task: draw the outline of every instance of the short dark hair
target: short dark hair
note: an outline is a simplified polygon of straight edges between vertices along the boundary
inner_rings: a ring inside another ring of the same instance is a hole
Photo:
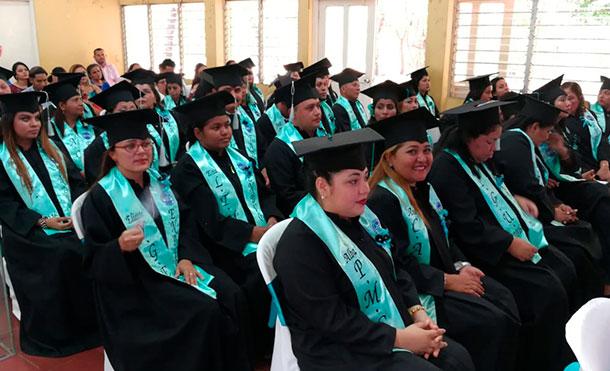
[[[99,51],[103,51],[105,49],[101,48],[97,47],[99,48],[95,48],[93,52],[94,54]]]
[[[166,67],[175,67],[175,62],[168,58],[166,59],[165,59],[159,64],[159,68]]]
[[[36,75],[43,74],[48,75],[48,74],[44,68],[40,66],[33,66],[29,71],[29,78],[35,78]]]

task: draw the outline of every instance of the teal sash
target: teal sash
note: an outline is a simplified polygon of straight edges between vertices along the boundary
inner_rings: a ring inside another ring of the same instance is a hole
[[[231,217],[248,223],[247,216],[234,188],[230,181],[205,149],[197,142],[189,148],[188,153],[197,165],[207,183],[215,196],[220,214],[226,217]],[[237,174],[241,184],[246,204],[255,221],[256,226],[266,226],[266,221],[259,202],[257,185],[251,162],[236,150],[227,146],[226,151]],[[242,251],[242,255],[246,256],[256,251],[258,245],[252,242],[248,242]]]
[[[279,133],[280,130],[288,121],[281,113],[275,104],[274,104],[265,111],[272,125],[275,130],[276,134]]]
[[[599,102],[594,103],[596,104],[591,105],[591,109],[595,114],[600,127],[602,130],[602,132],[606,132],[607,128],[607,124],[605,118],[605,111],[603,107],[599,104]]]
[[[362,127],[359,122],[355,113],[352,108],[350,103],[345,97],[341,96],[337,99],[336,103],[343,107],[347,111],[350,122],[350,126],[351,130],[361,129]],[[367,116],[363,107],[359,100],[356,100],[355,104],[359,112],[361,117],[366,125],[367,120]]]
[[[252,91],[254,92],[250,91],[248,92],[251,93],[258,95],[258,96],[263,102],[265,101],[263,92],[260,90],[256,84],[253,84],[250,86]]]
[[[409,238],[408,254],[415,257],[420,264],[430,265],[430,257],[431,249],[427,227],[410,202],[408,196],[402,187],[395,183],[393,179],[387,177],[378,184],[378,185],[390,191],[398,200],[401,206],[401,211],[407,230]],[[448,246],[447,231],[445,217],[447,213],[443,208],[441,203],[433,188],[430,185],[429,198],[430,204],[438,215],[443,227]],[[419,294],[420,301],[425,308],[428,316],[436,322],[437,320],[434,296],[426,294]]]
[[[475,174],[469,166],[464,161],[460,155],[448,149],[443,150],[453,156],[461,166],[465,172],[478,187],[482,196],[498,222],[504,230],[514,236],[528,241],[534,246],[539,249],[547,247],[548,243],[545,237],[542,225],[539,221],[523,211],[506,186],[501,178],[497,178],[494,185],[491,180],[493,176],[485,164],[477,165],[478,174]],[[532,258],[532,262],[536,264],[542,258],[537,252]],[[524,221],[529,229],[527,235],[520,223],[520,219]],[[517,210],[518,216],[513,210]]]
[[[292,150],[292,151],[296,153],[292,144],[294,142],[299,141],[304,139],[303,137],[293,124],[289,122],[281,128],[276,137],[281,140],[289,146]],[[328,135],[322,126],[317,129],[316,134],[319,138],[320,137]],[[303,161],[303,157],[299,157],[302,163]]]
[[[539,147],[540,152],[543,160],[550,172],[557,180],[565,182],[572,182],[585,181],[581,178],[576,178],[567,174],[561,173],[561,161],[557,153],[552,150],[548,145],[548,143],[542,143]]]
[[[331,133],[329,134],[333,135],[336,131],[335,117],[331,107],[328,104],[325,100],[320,102],[320,106],[322,110],[322,114],[326,117],[329,123]],[[323,127],[322,123],[320,127]]]
[[[168,155],[170,162],[172,163],[176,162],[176,158],[180,144],[180,137],[178,125],[175,119],[171,113],[166,109],[159,107],[155,107],[155,110],[162,119],[162,129],[165,134],[168,138],[169,148],[166,152]],[[160,146],[163,145],[161,141],[161,143],[156,143]]]
[[[296,206],[292,214],[293,217],[297,218],[307,225],[324,243],[353,286],[357,296],[360,309],[371,321],[378,323],[384,323],[398,329],[404,328],[405,326],[397,307],[376,267],[350,238],[341,231],[332,221],[312,196],[307,194]],[[361,225],[374,240],[384,240],[380,245],[391,258],[390,245],[391,241],[387,231],[381,225],[376,215],[366,207],[365,212],[360,218]]]
[[[100,185],[109,196],[126,229],[132,228],[141,225],[145,238],[138,249],[151,268],[160,274],[185,283],[183,275],[176,279],[175,275],[178,262],[178,251],[180,220],[178,204],[171,190],[169,179],[161,180],[159,174],[153,170],[148,170],[150,181],[150,190],[154,203],[160,214],[163,224],[167,240],[167,244],[153,218],[138,199],[128,181],[117,167],[113,167],[106,176],[99,181]],[[214,277],[199,267],[195,265],[195,269],[202,274],[203,279],[197,277],[197,283],[194,287],[203,293],[215,299],[217,294],[209,285]]]
[[[169,94],[164,96],[163,101],[163,105],[165,110],[169,111],[173,109],[186,103],[186,99],[182,96],[180,96],[178,103],[179,104],[176,104],[172,97]]]
[[[431,97],[428,95],[423,96],[418,92],[417,96],[416,96],[419,107],[425,107],[432,115],[436,115],[436,109],[435,104]]]
[[[44,186],[40,179],[36,173],[22,153],[20,149],[17,150],[18,155],[25,167],[32,184],[32,193],[29,193],[22,181],[12,160],[4,142],[0,143],[0,159],[8,176],[27,208],[31,209],[44,217],[59,217],[60,214],[53,203]],[[60,205],[64,216],[69,217],[71,213],[72,200],[69,185],[62,175],[58,165],[52,158],[47,155],[38,142],[35,142],[43,162],[49,174],[52,186]],[[71,232],[71,230],[57,230],[49,228],[44,228],[43,231],[48,235]],[[61,151],[55,147],[55,148],[61,156]]]
[[[258,105],[256,99],[255,99],[250,91],[249,90],[246,96],[247,104],[251,111],[254,117],[255,121],[257,121],[261,117],[261,113],[258,107]]]
[[[257,141],[256,130],[254,124],[249,116],[241,106],[239,106],[235,114],[238,117],[242,131],[244,141],[245,151],[248,156],[253,159],[258,167],[258,158]],[[235,149],[239,149],[233,135],[232,135],[230,146]]]
[[[585,110],[583,114],[580,118],[582,125],[588,129],[590,136],[592,155],[595,160],[598,161],[598,148],[602,138],[603,133],[601,128],[596,119],[588,110]]]
[[[84,151],[87,147],[95,138],[95,133],[92,126],[82,123],[80,119],[76,122],[74,131],[67,123],[64,123],[64,128],[63,132],[60,131],[55,123],[54,118],[50,121],[53,124],[55,131],[65,147],[74,163],[81,172],[84,168]]]
[[[538,161],[544,164],[541,159],[539,159],[535,152],[535,147],[536,147],[534,143],[531,139],[523,130],[518,128],[508,130],[510,131],[519,133],[524,136],[527,140],[529,144],[531,156],[532,165],[534,170],[534,174],[540,186],[546,187],[549,177],[549,173],[545,166],[542,166],[543,172],[541,173],[538,165]]]
[[[88,104],[84,103],[83,106],[84,106],[83,119],[87,119],[95,116],[94,112]]]

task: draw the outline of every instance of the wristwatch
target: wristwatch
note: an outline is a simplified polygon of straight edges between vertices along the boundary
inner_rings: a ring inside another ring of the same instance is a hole
[[[471,264],[469,262],[465,261],[458,261],[454,263],[454,266],[455,270],[459,272],[462,269],[467,266],[471,266]]]

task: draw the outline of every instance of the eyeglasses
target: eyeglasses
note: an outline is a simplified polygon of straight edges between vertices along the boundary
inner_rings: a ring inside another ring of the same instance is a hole
[[[123,149],[127,152],[130,153],[135,153],[140,147],[144,150],[146,151],[152,148],[153,143],[150,139],[146,141],[142,142],[130,142],[127,144],[120,146],[116,145],[113,147]]]

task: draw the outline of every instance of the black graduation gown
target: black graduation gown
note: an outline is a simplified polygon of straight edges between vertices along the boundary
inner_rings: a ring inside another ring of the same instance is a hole
[[[82,217],[86,235],[85,246],[90,255],[89,268],[94,280],[94,291],[99,321],[103,337],[104,347],[115,370],[250,370],[245,342],[239,326],[244,321],[239,317],[244,309],[240,291],[223,272],[213,266],[211,259],[199,242],[199,238],[186,209],[181,202],[180,233],[178,251],[179,259],[189,259],[215,277],[210,285],[218,294],[215,300],[187,284],[159,274],[152,270],[139,251],[123,254],[117,240],[125,228],[110,198],[100,185],[96,184],[92,188],[82,208]],[[165,239],[163,223],[156,207],[151,202],[143,202]],[[131,186],[139,199],[151,199],[150,190],[146,185],[144,189],[130,180]]]
[[[579,118],[573,117],[572,116],[565,119],[565,124],[570,133],[573,138],[571,142],[572,148],[580,154],[580,163],[582,172],[593,170],[597,171],[599,168],[599,161],[606,160],[610,161],[610,144],[608,141],[607,135],[603,135],[598,148],[596,161],[592,154],[591,137],[588,128],[583,124]]]
[[[494,161],[498,169],[505,177],[506,184],[513,192],[528,198],[537,204],[539,212],[539,219],[545,226],[545,234],[552,243],[568,255],[575,265],[581,286],[579,296],[573,306],[577,308],[585,302],[602,293],[602,282],[599,259],[601,247],[592,227],[588,222],[582,221],[565,226],[554,226],[550,224],[554,219],[554,207],[564,201],[556,197],[555,191],[541,185],[535,175],[535,165],[541,175],[545,170],[550,174],[545,165],[540,161],[542,157],[537,147],[535,151],[537,156],[536,163],[532,163],[530,143],[523,134],[512,131],[507,131],[502,135],[501,144],[501,151],[495,152]],[[575,187],[586,193],[580,197],[568,197],[578,203],[575,205],[566,200],[565,203],[580,210],[580,206],[584,206],[582,214],[590,216],[591,212],[587,209],[599,207],[601,194],[588,182],[577,182],[571,188]],[[560,188],[570,187],[569,182],[560,181]],[[586,206],[582,201],[573,199],[578,198],[594,203]],[[606,187],[600,185],[605,191],[605,199],[610,197]],[[601,223],[600,228],[607,223],[601,220],[591,219],[595,222]],[[567,193],[563,188],[561,193]],[[605,250],[610,251],[610,245]]]
[[[257,129],[260,133],[260,136],[264,143],[263,145],[265,152],[277,134],[275,129],[268,116],[266,112],[263,112],[260,117],[256,124]]]
[[[338,94],[331,88],[333,87],[329,85],[329,89],[327,98],[326,99],[326,100],[330,107],[333,107],[338,98]]]
[[[444,370],[464,370],[475,369],[467,352],[460,344],[445,337],[450,346],[441,351],[438,360],[431,357],[429,362],[411,353],[401,352],[392,353],[396,330],[389,325],[373,322],[361,312],[353,286],[322,240],[301,221],[295,218],[288,226],[278,243],[273,265],[278,275],[274,283],[286,322],[291,332],[292,347],[302,371],[401,370],[437,370],[432,364]],[[360,225],[357,219],[344,220],[333,214],[328,214],[336,225],[357,245],[378,270],[406,325],[413,323],[408,314],[408,308],[419,303],[413,282],[406,272],[398,270],[395,277],[392,261],[385,251],[381,249]]]
[[[517,304],[522,324],[518,356],[518,368],[525,370],[562,370],[566,363],[567,344],[564,339],[564,328],[568,315],[568,299],[564,284],[555,270],[549,269],[549,259],[553,264],[561,253],[551,246],[540,251],[543,258],[538,264],[520,261],[510,255],[507,250],[513,239],[499,224],[483,198],[479,189],[464,171],[459,163],[449,153],[441,152],[435,159],[429,177],[431,183],[449,214],[449,223],[450,235],[460,247],[470,262],[511,290]]]
[[[418,293],[433,295],[435,299],[439,326],[447,329],[447,334],[465,346],[471,355],[478,370],[512,370],[514,366],[520,321],[517,306],[510,291],[492,278],[485,276],[482,280],[486,292],[481,298],[463,293],[445,291],[444,274],[457,274],[453,263],[467,260],[455,244],[447,244],[439,217],[429,204],[429,187],[427,183],[421,183],[411,190],[429,224],[428,233],[430,240],[430,265],[421,264],[411,255],[406,252],[409,241],[408,228],[403,217],[399,200],[388,190],[379,186],[375,187],[368,200],[368,205],[392,234],[396,268],[406,270],[414,280]]]
[[[85,274],[83,266],[85,255],[80,241],[74,232],[56,234],[48,237],[36,224],[41,215],[26,207],[9,178],[4,167],[0,164],[0,220],[2,224],[2,236],[3,252],[19,305],[21,309],[20,338],[21,349],[28,354],[49,357],[65,356],[98,346],[100,341],[94,310],[94,304],[91,288],[91,281]],[[27,150],[22,152],[25,158],[38,176],[56,208],[64,216],[53,188],[49,174],[39,153],[36,143]],[[73,167],[71,161],[66,161],[68,176],[72,199],[76,199],[86,188],[77,168]]]
[[[321,113],[321,121],[322,125],[326,131],[328,133],[332,133],[331,127],[331,123],[330,118],[327,117],[325,112],[322,108]]]
[[[257,168],[261,169],[265,168],[264,158],[266,151],[266,143],[265,138],[256,124],[256,121],[253,121],[255,126],[256,140],[257,144],[257,148],[258,164]],[[247,153],[245,146],[244,137],[244,133],[241,127],[241,121],[237,128],[233,128],[232,133],[234,139],[238,149],[245,154]],[[232,121],[234,116],[232,114],[230,117],[232,123]]]
[[[332,107],[333,112],[335,116],[335,123],[337,132],[350,131],[351,129],[350,121],[349,116],[347,112],[344,107],[336,103]],[[365,118],[361,117],[361,116],[355,102],[349,101],[350,105],[352,108],[361,127],[364,128],[366,125]]]
[[[256,347],[256,354],[261,355],[270,347],[271,335],[267,323],[270,305],[270,296],[259,269],[254,253],[244,257],[241,252],[251,236],[252,230],[255,225],[254,220],[245,202],[243,191],[237,175],[226,152],[221,155],[211,152],[211,156],[231,182],[245,211],[248,221],[246,222],[237,219],[222,216],[218,208],[216,199],[210,187],[198,167],[190,156],[184,156],[175,168],[172,174],[173,189],[184,199],[188,199],[193,211],[193,216],[200,232],[200,236],[204,246],[208,248],[216,264],[228,274],[243,290],[249,303],[251,331],[253,337],[249,345]],[[281,213],[275,206],[275,195],[265,187],[261,174],[257,172],[257,184],[259,200],[266,221],[273,216],[279,220],[283,217]]]
[[[277,206],[284,215],[290,215],[293,209],[306,193],[305,186],[305,176],[303,164],[299,157],[295,153],[285,142],[276,137],[268,147],[265,159],[265,163],[271,186],[277,196]],[[310,136],[305,132],[297,129],[304,139]]]
[[[50,138],[62,152],[64,156],[65,162],[70,162],[72,166],[78,170],[75,163],[65,145],[57,133],[56,134],[50,137]],[[96,138],[102,131],[94,127],[94,131]],[[85,176],[81,175],[87,184],[91,184],[86,176],[86,168],[85,171]],[[85,164],[86,162],[83,154],[83,163]]]
[[[251,86],[249,90],[256,102],[256,104],[259,109],[259,110],[261,113],[265,111],[265,103],[263,97],[258,95],[256,91],[255,91]]]

